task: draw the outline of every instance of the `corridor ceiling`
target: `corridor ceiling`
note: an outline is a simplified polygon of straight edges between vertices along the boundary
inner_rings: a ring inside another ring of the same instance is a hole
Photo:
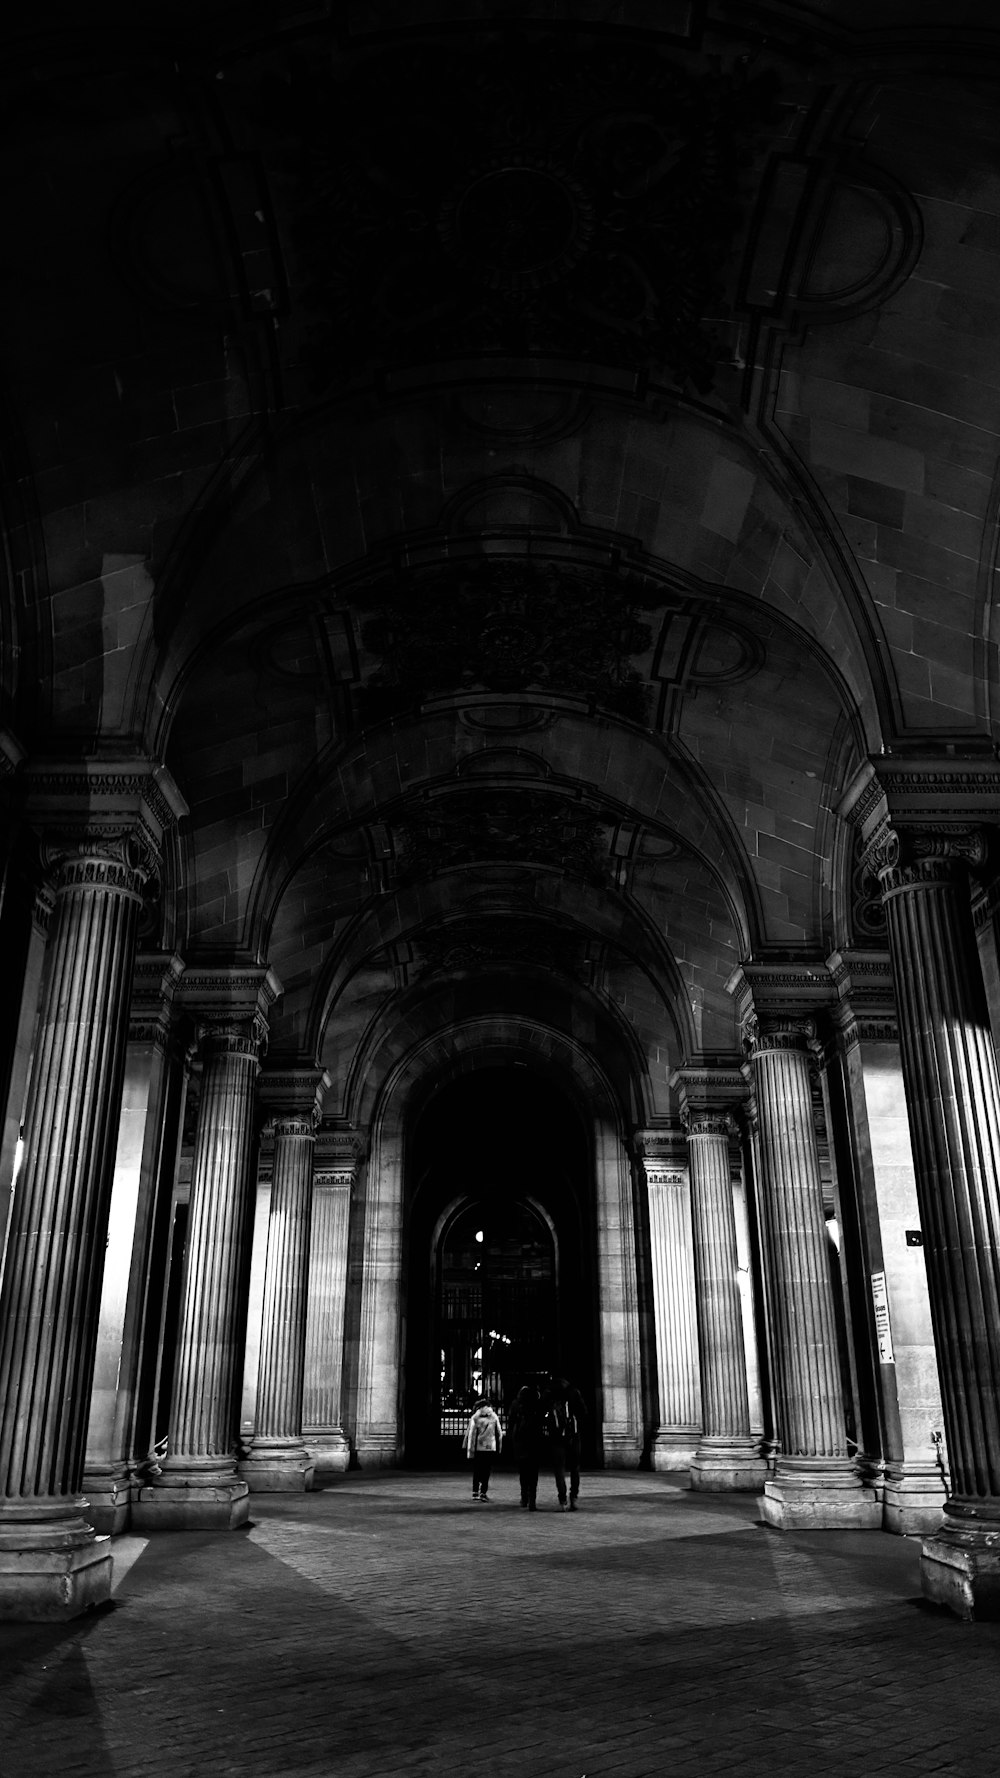
[[[614,7],[563,3],[97,7],[88,21],[41,0],[4,42],[4,590],[1,718],[33,757],[150,755],[165,760],[189,805],[143,938],[197,962],[268,961],[284,987],[271,1021],[271,1057],[322,1061],[332,1076],[327,1113],[351,1118],[368,1083],[428,1035],[469,1021],[526,1018],[598,1053],[640,1119],[668,1113],[674,1067],[739,1052],[729,976],[747,958],[821,964],[834,947],[879,941],[878,916],[836,804],[868,755],[995,752],[996,635],[993,598],[1000,421],[1000,29],[991,3],[624,0]]]

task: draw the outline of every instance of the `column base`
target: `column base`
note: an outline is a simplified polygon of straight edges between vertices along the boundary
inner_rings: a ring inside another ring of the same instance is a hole
[[[303,1441],[308,1454],[315,1464],[315,1486],[320,1486],[325,1476],[346,1473],[350,1465],[351,1451],[348,1439],[339,1427],[330,1431],[316,1432],[307,1430],[303,1435]]]
[[[359,1466],[363,1469],[386,1468],[398,1467],[402,1458],[402,1450],[398,1434],[394,1431],[390,1434],[372,1433],[358,1436],[356,1450]]]
[[[701,1428],[692,1426],[661,1427],[656,1434],[651,1453],[653,1471],[664,1473],[689,1469],[696,1455],[701,1438]]]
[[[690,1481],[692,1490],[719,1492],[737,1491],[762,1492],[767,1475],[767,1467],[756,1442],[748,1436],[707,1435],[702,1438],[690,1467]]]
[[[97,1533],[107,1535],[119,1535],[129,1528],[132,1488],[125,1463],[95,1463],[84,1468],[83,1486],[88,1498],[88,1518]]]
[[[941,1533],[923,1542],[920,1564],[922,1592],[926,1598],[949,1609],[964,1621],[1000,1621],[1000,1515],[997,1502],[990,1501],[988,1507],[962,1510],[961,1503],[948,1502]]]
[[[277,1493],[310,1491],[314,1484],[315,1466],[302,1441],[255,1439],[249,1456],[240,1463],[238,1471],[240,1478],[246,1482],[251,1493]]]
[[[112,1558],[107,1537],[100,1537],[87,1548],[45,1551],[34,1549],[21,1552],[0,1549],[0,1619],[31,1622],[65,1621],[108,1601],[111,1596]]]
[[[214,1459],[180,1461],[168,1458],[157,1481],[139,1488],[133,1499],[131,1528],[134,1532],[232,1530],[247,1523],[249,1516],[249,1490],[246,1482],[237,1476],[234,1464]]]
[[[865,1488],[854,1466],[848,1459],[788,1458],[779,1455],[775,1473],[765,1481],[761,1507],[761,1522],[780,1529],[881,1529],[882,1506],[872,1489]]]
[[[113,1567],[109,1539],[105,1536],[96,1537],[85,1515],[89,1502],[81,1498],[46,1497],[23,1501],[5,1500],[0,1508],[0,1619],[33,1622],[65,1621],[110,1600]]]
[[[884,1499],[882,1527],[887,1532],[899,1535],[932,1535],[940,1529],[946,1493],[940,1472],[935,1464],[896,1462],[886,1463],[883,1480]]]

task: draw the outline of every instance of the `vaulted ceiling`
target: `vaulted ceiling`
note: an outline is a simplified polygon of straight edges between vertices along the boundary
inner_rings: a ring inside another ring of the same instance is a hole
[[[274,1054],[321,1059],[333,1077],[328,1109],[351,1116],[362,1078],[448,1022],[525,1014],[626,1070],[636,1117],[666,1112],[674,1066],[737,1050],[729,975],[747,957],[813,960],[865,936],[863,894],[837,803],[865,756],[883,751],[992,749],[997,735],[994,576],[1000,419],[1000,35],[991,5],[625,0],[607,25],[582,4],[447,7],[417,0],[397,7],[162,7],[154,21],[110,8],[94,26],[43,3],[4,45],[4,486],[3,719],[34,754],[149,752],[166,760],[191,808],[168,863],[157,941],[195,959],[267,959],[285,990],[271,1023]]]

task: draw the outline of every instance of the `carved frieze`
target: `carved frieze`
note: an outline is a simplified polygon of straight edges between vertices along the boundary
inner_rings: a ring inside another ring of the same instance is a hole
[[[519,557],[484,560],[458,567],[447,565],[373,589],[380,609],[361,626],[364,644],[381,663],[356,696],[361,717],[367,721],[395,714],[432,696],[467,691],[510,692],[531,689],[542,694],[585,697],[635,721],[645,720],[648,693],[630,659],[651,647],[651,630],[639,617],[640,608],[662,602],[661,589],[557,563],[541,564]]]

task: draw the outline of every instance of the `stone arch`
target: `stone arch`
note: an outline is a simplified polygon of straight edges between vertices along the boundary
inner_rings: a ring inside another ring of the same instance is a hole
[[[355,1437],[357,1457],[363,1467],[398,1464],[402,1456],[402,1299],[405,1261],[404,1238],[406,1131],[416,1112],[445,1081],[504,1060],[528,1058],[559,1083],[583,1116],[590,1151],[595,1191],[599,1350],[598,1437],[605,1464],[619,1466],[637,1465],[643,1446],[642,1388],[636,1259],[634,1178],[626,1146],[626,1121],[618,1093],[597,1059],[573,1039],[526,1018],[486,1017],[432,1032],[407,1050],[382,1084],[371,1117],[371,1144],[360,1212],[363,1219]]]

